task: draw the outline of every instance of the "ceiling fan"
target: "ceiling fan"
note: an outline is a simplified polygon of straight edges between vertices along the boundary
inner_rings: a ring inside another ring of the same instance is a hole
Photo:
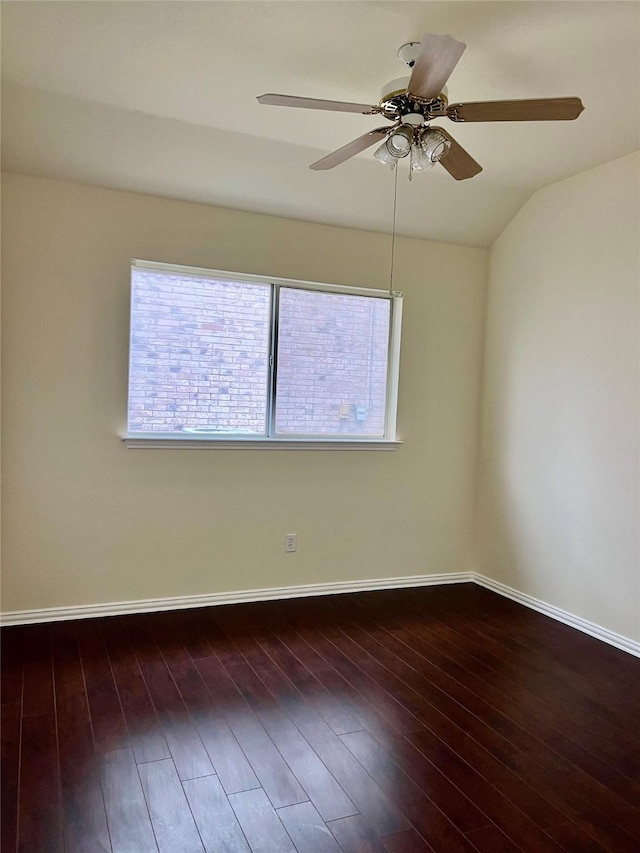
[[[372,105],[266,93],[256,98],[261,104],[374,115],[380,115],[393,123],[391,127],[382,127],[369,131],[309,166],[315,170],[331,169],[378,142],[382,143],[373,155],[380,161],[394,168],[399,160],[410,156],[409,179],[413,172],[423,171],[438,162],[457,180],[469,179],[482,171],[482,167],[442,127],[433,127],[429,124],[433,119],[446,118],[458,122],[575,120],[585,108],[578,97],[460,103],[449,104],[445,85],[467,46],[448,35],[426,34],[420,43],[410,42],[399,49],[398,56],[411,70],[410,77],[398,78],[384,85],[379,103]]]

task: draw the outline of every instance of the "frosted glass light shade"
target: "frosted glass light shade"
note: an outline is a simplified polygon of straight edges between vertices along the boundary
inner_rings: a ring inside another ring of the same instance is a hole
[[[411,149],[414,137],[414,132],[412,128],[407,126],[401,126],[390,134],[385,143],[389,152],[397,158],[402,158],[407,156]]]
[[[374,153],[374,157],[380,162],[388,166],[392,169],[394,169],[397,163],[397,157],[390,152],[387,146],[387,142],[386,139],[379,148]]]
[[[432,163],[438,162],[446,153],[449,149],[450,145],[449,139],[437,128],[429,127],[422,132],[420,140],[420,146]]]
[[[411,148],[411,155],[410,168],[412,172],[421,172],[433,167],[434,162],[429,155],[427,148],[422,143],[418,142]]]

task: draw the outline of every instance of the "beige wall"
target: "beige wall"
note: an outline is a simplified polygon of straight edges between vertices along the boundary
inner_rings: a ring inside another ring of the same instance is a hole
[[[640,639],[639,478],[639,283],[640,279],[639,156],[634,154],[536,192],[491,249],[483,397],[483,411],[477,523],[478,568],[481,572],[533,596],[634,639]]]
[[[4,530],[3,611],[326,582],[470,570],[481,348],[487,253],[483,250],[402,239],[396,254],[396,287],[405,291],[399,418],[403,447],[394,452],[127,450],[119,439],[125,427],[126,405],[129,257],[287,277],[375,287],[388,286],[390,237],[29,177],[5,175],[3,195],[4,359]],[[298,533],[298,553],[285,556],[282,543],[286,532]]]

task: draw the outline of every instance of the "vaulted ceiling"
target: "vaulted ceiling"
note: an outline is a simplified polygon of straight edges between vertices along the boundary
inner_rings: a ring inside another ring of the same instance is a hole
[[[398,184],[398,231],[407,235],[470,245],[488,246],[534,190],[640,148],[640,4],[634,2],[355,2],[207,2],[6,2],[2,3],[3,169],[370,230],[388,231],[391,224],[394,176],[367,151],[329,172],[310,172],[307,164],[382,123],[379,117],[259,106],[256,95],[273,92],[376,104],[383,83],[407,71],[395,54],[402,43],[419,40],[425,32],[449,34],[469,45],[448,83],[450,102],[579,95],[586,109],[575,122],[443,124],[485,169],[478,177],[457,183],[439,166],[408,181],[403,163]]]

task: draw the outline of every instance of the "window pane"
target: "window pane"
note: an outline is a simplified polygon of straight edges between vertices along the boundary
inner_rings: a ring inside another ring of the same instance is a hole
[[[276,430],[278,434],[384,436],[390,308],[390,300],[285,288],[281,288],[279,308],[278,365],[276,404]]]
[[[133,268],[130,365],[129,432],[153,432],[266,433],[271,285],[223,281],[185,274]]]

